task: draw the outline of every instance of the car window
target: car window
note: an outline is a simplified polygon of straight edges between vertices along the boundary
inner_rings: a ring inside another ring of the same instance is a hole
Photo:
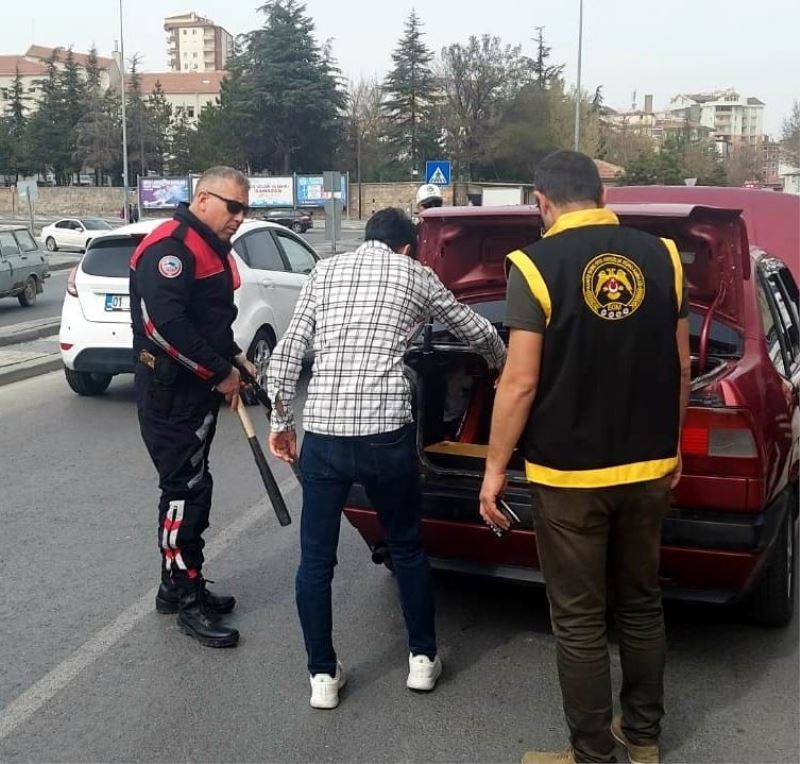
[[[80,222],[76,221],[71,221],[71,228],[76,231],[83,231],[84,229]]]
[[[71,222],[66,220],[62,220],[55,223],[55,228],[62,229],[70,229],[71,227]]]
[[[130,270],[130,260],[138,244],[144,236],[138,237],[127,237],[123,239],[111,237],[95,239],[87,251],[81,263],[81,268],[86,274],[105,277],[128,278]]]
[[[241,255],[249,267],[257,270],[276,271],[285,271],[286,267],[276,244],[268,230],[261,229],[250,233],[238,240],[235,244],[244,243],[244,254],[237,248],[237,252]]]
[[[787,371],[784,361],[781,344],[780,327],[776,322],[772,307],[763,282],[759,279],[757,290],[758,302],[762,320],[762,326],[769,356],[773,364],[781,374],[786,375]]]
[[[792,300],[786,290],[785,284],[781,276],[782,269],[770,274],[767,279],[772,292],[777,310],[779,322],[786,340],[786,349],[789,356],[790,366],[800,358],[800,329],[796,310]]]
[[[20,252],[16,239],[11,231],[2,231],[0,234],[0,254],[5,257],[14,255]]]
[[[277,233],[277,237],[282,247],[290,266],[290,270],[295,273],[307,274],[310,273],[316,264],[317,258],[311,250],[294,238],[285,234]]]
[[[30,252],[35,251],[39,248],[28,230],[17,230],[15,233],[16,238],[22,252]]]

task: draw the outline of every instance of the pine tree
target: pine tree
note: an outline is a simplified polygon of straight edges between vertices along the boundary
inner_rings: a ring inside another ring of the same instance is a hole
[[[75,160],[76,147],[75,140],[77,127],[83,116],[83,105],[86,95],[86,87],[81,70],[75,60],[73,50],[69,48],[66,54],[63,70],[60,74],[60,90],[62,94],[64,122],[61,127],[65,135],[65,147],[69,157],[67,168],[70,176],[74,173],[79,173],[81,169],[81,163]]]
[[[167,164],[168,173],[172,175],[185,175],[195,170],[199,171],[199,167],[193,167],[193,151],[196,131],[192,126],[185,111],[181,111],[172,117],[169,138],[169,158]]]
[[[435,108],[438,101],[436,81],[431,68],[433,54],[426,46],[423,40],[422,22],[413,10],[406,23],[405,32],[392,55],[394,67],[384,81],[385,102],[384,107],[388,128],[387,133],[388,143],[393,162],[400,176],[408,178],[421,171],[426,160],[437,158],[440,148],[441,132],[434,123]]]
[[[52,172],[58,185],[66,185],[73,162],[69,133],[64,127],[67,122],[67,108],[61,76],[57,66],[60,52],[57,48],[46,62],[46,77],[37,82],[43,92],[38,107],[29,121],[31,156],[36,162],[36,169],[43,174]]]
[[[27,110],[24,85],[18,67],[10,89],[10,104],[6,117],[1,120],[0,129],[2,136],[3,145],[0,149],[0,171],[15,178],[32,173],[35,168],[31,160],[29,125],[29,118],[26,114]]]
[[[316,170],[330,163],[341,138],[345,97],[329,51],[320,47],[315,38],[313,21],[306,15],[306,6],[296,0],[270,0],[259,9],[266,17],[263,27],[245,36],[242,49],[229,61],[230,76],[224,81],[220,96],[220,112],[228,121],[227,147],[234,140],[243,151],[245,163],[256,171],[266,170],[283,173]],[[198,139],[202,138],[205,130],[216,129],[216,112],[210,112],[204,124],[198,125]]]
[[[146,101],[145,108],[150,136],[150,150],[149,167],[159,174],[164,174],[165,160],[170,151],[170,131],[173,117],[171,104],[167,100],[160,81],[157,81],[153,90]]]
[[[533,39],[536,45],[536,57],[531,62],[531,67],[535,82],[542,88],[547,89],[557,80],[560,80],[564,69],[564,64],[556,65],[552,65],[548,64],[551,53],[551,47],[546,45],[544,39],[544,26],[536,26],[536,35]]]

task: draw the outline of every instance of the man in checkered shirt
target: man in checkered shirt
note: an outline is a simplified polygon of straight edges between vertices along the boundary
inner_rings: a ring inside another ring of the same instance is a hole
[[[331,583],[335,566],[341,516],[352,483],[362,484],[379,517],[395,570],[409,641],[409,689],[432,691],[441,672],[441,659],[437,656],[431,574],[420,536],[421,497],[418,484],[416,445],[409,381],[405,375],[403,357],[416,326],[432,316],[484,357],[492,368],[502,368],[507,350],[491,323],[457,301],[430,269],[413,260],[416,238],[413,222],[400,209],[384,209],[367,222],[364,244],[355,251],[319,262],[304,285],[287,332],[275,349],[269,366],[267,388],[274,405],[269,443],[272,454],[291,464],[298,456],[292,406],[304,354],[311,347],[315,352],[314,364],[303,419],[305,434],[300,459],[303,487],[303,509],[301,527],[301,560],[296,580],[296,598],[308,656],[313,708],[335,708],[345,677],[332,643]]]

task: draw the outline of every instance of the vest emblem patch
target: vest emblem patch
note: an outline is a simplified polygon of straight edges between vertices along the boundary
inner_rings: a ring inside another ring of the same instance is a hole
[[[626,257],[616,254],[606,253],[593,258],[584,269],[582,280],[582,289],[584,301],[592,312],[599,317],[606,320],[618,320],[628,318],[639,308],[645,297],[645,280],[640,267]]]

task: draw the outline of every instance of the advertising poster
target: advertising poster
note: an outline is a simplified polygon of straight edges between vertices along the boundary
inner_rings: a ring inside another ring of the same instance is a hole
[[[161,178],[157,177],[139,178],[139,201],[141,209],[167,209],[177,207],[180,202],[190,202],[190,186],[188,177]]]
[[[323,191],[323,175],[297,175],[297,205],[301,207],[306,206],[315,206],[320,207],[324,206],[325,201],[331,197],[331,193]],[[341,198],[345,206],[347,205],[347,190],[346,175],[342,173],[340,182]]]
[[[294,207],[293,177],[250,177],[250,207],[254,208],[277,207]]]

